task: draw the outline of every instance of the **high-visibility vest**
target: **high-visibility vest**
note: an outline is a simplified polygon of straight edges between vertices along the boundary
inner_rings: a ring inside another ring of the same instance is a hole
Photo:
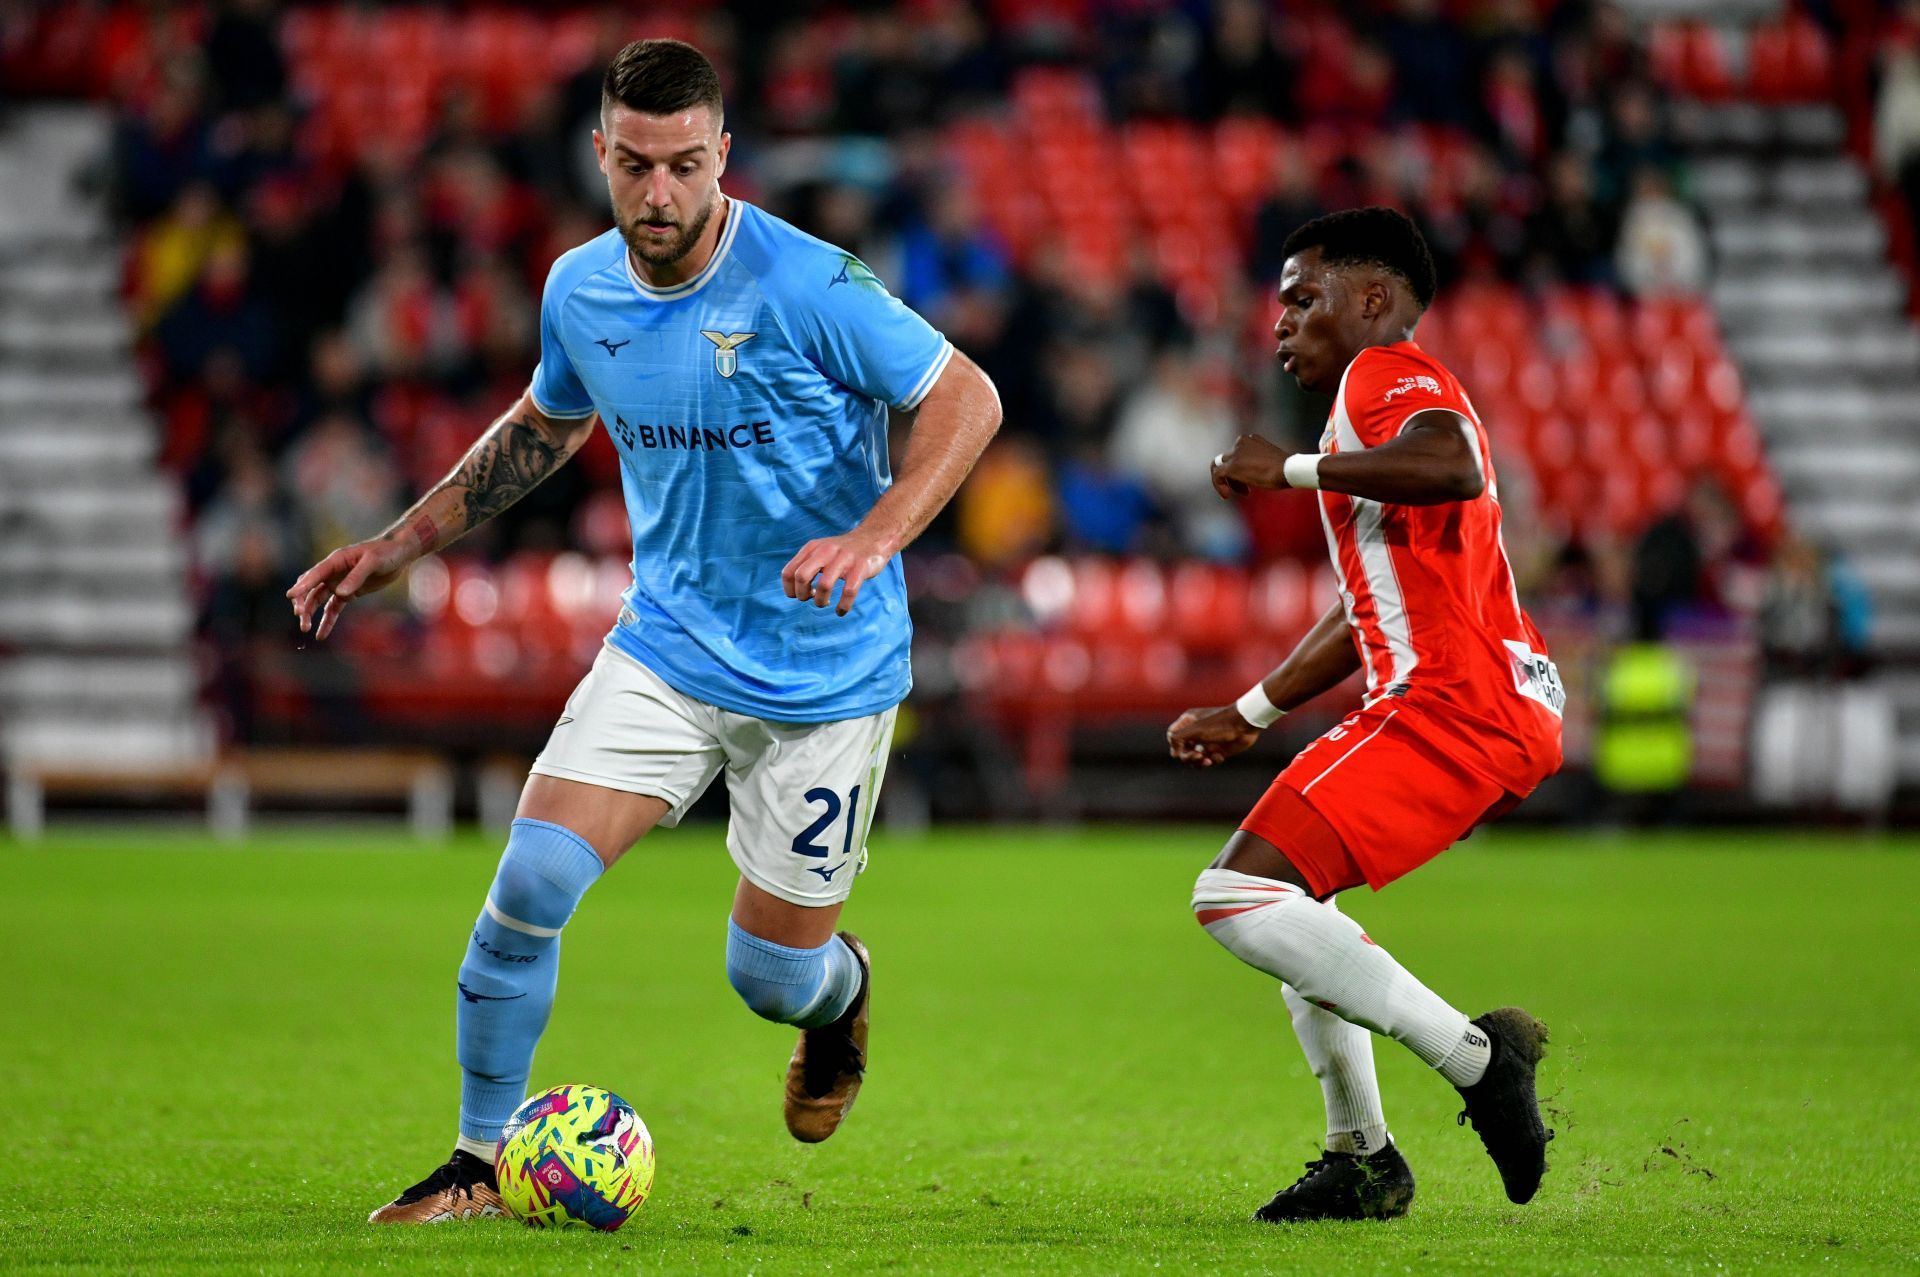
[[[1595,777],[1603,787],[1617,792],[1644,793],[1668,792],[1684,787],[1690,771],[1692,748],[1689,714],[1695,682],[1688,664],[1675,652],[1657,643],[1636,643],[1620,647],[1613,654],[1603,677],[1598,730],[1594,753]]]

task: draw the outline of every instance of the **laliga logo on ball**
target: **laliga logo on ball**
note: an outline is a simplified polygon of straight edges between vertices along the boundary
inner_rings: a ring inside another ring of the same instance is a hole
[[[549,1168],[545,1173],[545,1177],[550,1184],[557,1185],[562,1181],[562,1174],[558,1168]]]

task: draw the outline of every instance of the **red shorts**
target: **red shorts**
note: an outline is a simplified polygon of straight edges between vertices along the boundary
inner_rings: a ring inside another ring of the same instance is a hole
[[[1281,774],[1239,827],[1278,847],[1299,870],[1320,897],[1365,882],[1376,890],[1436,856],[1481,823],[1505,812],[1521,799],[1453,758],[1424,731],[1422,710],[1397,697],[1388,697],[1352,715],[1304,749]]]

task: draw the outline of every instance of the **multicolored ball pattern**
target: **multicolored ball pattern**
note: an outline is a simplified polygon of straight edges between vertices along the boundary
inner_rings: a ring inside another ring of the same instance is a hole
[[[646,1199],[655,1178],[655,1154],[649,1132],[633,1108],[616,1094],[590,1085],[567,1085],[550,1089],[526,1100],[507,1122],[496,1150],[495,1165],[501,1198],[510,1213],[532,1227],[588,1227],[604,1231],[617,1230]]]

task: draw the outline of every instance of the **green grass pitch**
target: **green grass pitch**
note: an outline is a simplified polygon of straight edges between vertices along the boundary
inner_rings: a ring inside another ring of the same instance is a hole
[[[453,973],[494,862],[494,844],[476,837],[432,852],[356,829],[269,836],[226,850],[191,835],[66,833],[35,849],[4,848],[7,1023],[0,1054],[11,1124],[0,1167],[0,1267],[161,1271],[622,1272],[1368,1272],[1914,1271],[1920,1256],[1916,1209],[1920,844],[1774,832],[1604,837],[1521,830],[1482,835],[1380,895],[1348,896],[1349,911],[1415,972],[1471,1013],[1514,1000],[1538,1012],[1554,1032],[1543,1080],[1560,1134],[1543,1191],[1529,1208],[1510,1206],[1447,1086],[1394,1043],[1377,1044],[1389,1120],[1420,1181],[1412,1217],[1395,1223],[1270,1229],[1245,1217],[1316,1154],[1322,1114],[1275,985],[1214,946],[1190,920],[1188,889],[1224,830],[944,830],[924,840],[881,839],[846,917],[876,954],[871,1080],[847,1126],[827,1145],[799,1147],[783,1132],[777,1096],[792,1031],[753,1019],[727,988],[721,958],[732,873],[717,828],[670,831],[643,845],[591,892],[567,934],[558,1011],[535,1062],[535,1086],[581,1080],[618,1089],[648,1120],[660,1153],[655,1195],[619,1234],[534,1233],[505,1222],[377,1231],[364,1215],[446,1156],[455,1116]]]

